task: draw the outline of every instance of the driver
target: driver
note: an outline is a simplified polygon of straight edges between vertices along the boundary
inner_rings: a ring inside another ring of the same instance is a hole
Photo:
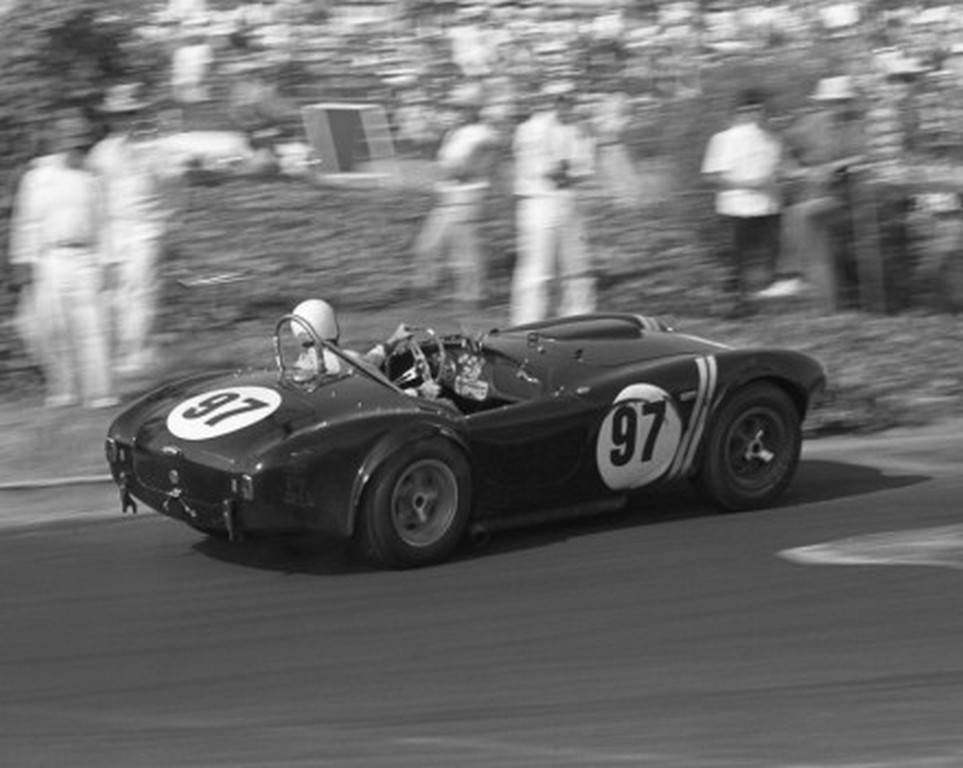
[[[302,302],[295,307],[292,314],[302,320],[310,326],[318,338],[339,347],[340,327],[333,307],[326,301],[319,299],[310,299]],[[363,354],[353,350],[342,350],[349,356],[385,375],[384,365],[387,359],[398,345],[412,336],[412,330],[402,322],[389,337]],[[305,372],[318,370],[318,353],[310,336],[299,324],[293,324],[293,331],[303,349],[295,365],[296,370]],[[435,382],[429,381],[423,383],[416,388],[403,390],[409,394],[434,399],[440,394],[440,388]],[[325,370],[336,372],[340,369],[340,363],[335,355],[321,350]]]

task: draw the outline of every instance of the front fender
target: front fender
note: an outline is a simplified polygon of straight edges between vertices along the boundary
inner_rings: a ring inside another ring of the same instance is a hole
[[[764,350],[760,352],[743,351],[724,360],[720,359],[720,384],[711,405],[705,428],[695,454],[689,471],[694,473],[702,466],[707,438],[715,427],[719,410],[727,399],[740,389],[756,382],[768,382],[782,389],[793,401],[798,411],[801,422],[805,420],[814,398],[818,398],[826,383],[825,371],[820,363],[813,358],[801,353],[772,352]]]
[[[362,498],[374,475],[387,459],[406,446],[422,440],[440,436],[450,440],[461,448],[470,459],[470,453],[466,441],[458,432],[449,425],[431,422],[421,422],[413,424],[409,424],[390,433],[381,439],[369,453],[359,468],[353,485],[350,499],[347,535],[353,536],[356,529]]]
[[[719,358],[720,374],[720,384],[714,406],[718,405],[734,391],[754,381],[767,380],[781,387],[792,397],[798,408],[802,419],[806,417],[813,398],[819,395],[826,382],[825,370],[817,360],[803,353],[784,350],[761,349],[757,350],[738,350]]]

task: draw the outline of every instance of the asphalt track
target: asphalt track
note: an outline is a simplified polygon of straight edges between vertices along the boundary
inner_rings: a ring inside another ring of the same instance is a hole
[[[0,616],[0,765],[142,768],[149,766],[313,767],[638,766],[645,768],[957,768],[963,764],[963,431],[956,426],[930,434],[811,442],[797,479],[779,509],[736,515],[712,514],[685,490],[661,496],[631,514],[503,534],[439,567],[398,574],[357,567],[338,547],[213,543],[154,513],[120,517],[112,490],[97,485],[0,494]]]

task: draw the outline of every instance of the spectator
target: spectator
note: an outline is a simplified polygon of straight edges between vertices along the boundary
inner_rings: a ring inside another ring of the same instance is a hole
[[[298,122],[299,114],[295,104],[282,95],[278,82],[281,59],[266,53],[256,53],[230,66],[229,70],[235,77],[230,87],[228,98],[229,115],[235,127],[245,135],[255,155],[255,166],[260,170],[274,169],[277,165],[276,147]]]
[[[619,82],[613,82],[611,89],[601,95],[594,118],[594,123],[598,147],[598,173],[606,191],[617,205],[632,207],[640,201],[640,183],[634,162],[626,144],[625,138],[631,122],[631,107],[626,93]]]
[[[837,268],[838,234],[841,225],[848,225],[852,173],[864,159],[864,139],[862,122],[855,108],[856,93],[849,75],[821,79],[811,99],[820,107],[806,115],[786,132],[788,166],[787,175],[797,188],[793,201],[784,211],[781,249],[776,282],[756,295],[762,298],[776,298],[797,295],[807,290],[813,280],[819,283],[831,306],[835,305],[835,273]]]
[[[735,298],[734,315],[748,313],[748,271],[751,255],[761,252],[769,281],[773,278],[778,257],[781,198],[780,187],[780,168],[783,150],[781,143],[765,126],[765,95],[757,90],[746,90],[739,96],[731,126],[711,137],[703,160],[702,171],[716,186],[716,210],[727,232],[725,247],[729,273],[727,289]]]
[[[188,110],[209,100],[208,76],[213,60],[213,51],[209,42],[204,19],[184,21],[182,25],[183,34],[181,43],[176,47],[172,55],[172,79],[171,83],[173,99],[182,110]]]
[[[444,136],[437,155],[437,165],[440,177],[436,185],[436,205],[429,215],[415,244],[416,271],[419,284],[432,289],[437,287],[446,256],[455,281],[454,300],[470,305],[478,305],[485,296],[486,272],[485,256],[477,231],[491,176],[497,138],[495,131],[482,119],[483,99],[479,88],[466,85],[453,91],[449,102],[457,114],[455,125]]]
[[[100,109],[109,121],[109,133],[92,149],[88,159],[89,165],[102,179],[106,202],[106,244],[118,264],[118,277],[112,302],[115,319],[116,343],[115,371],[120,375],[135,375],[147,371],[158,357],[151,335],[156,313],[160,284],[157,272],[164,236],[171,210],[171,194],[176,166],[167,162],[156,146],[153,124],[147,117],[148,103],[139,97],[139,84],[123,84],[110,89]]]
[[[559,313],[563,315],[591,312],[595,307],[595,285],[592,265],[585,241],[585,228],[579,207],[578,186],[592,174],[594,149],[590,140],[575,120],[575,96],[573,84],[566,82],[553,82],[544,89],[539,109],[516,129],[513,141],[515,164],[515,193],[517,201],[517,261],[512,279],[511,318],[515,324],[538,321],[547,317],[550,303],[550,290],[556,275],[561,283]]]
[[[92,408],[111,407],[119,402],[113,393],[104,294],[108,271],[102,243],[104,208],[97,178],[83,167],[84,153],[90,142],[89,125],[79,113],[63,115],[56,123],[52,155],[35,160],[22,179],[17,192],[12,226],[11,263],[23,267],[29,284],[20,297],[27,307],[21,314],[27,327],[23,329],[33,341],[32,348],[44,373],[48,392],[45,403],[52,407],[73,405],[80,401]]]
[[[422,89],[413,89],[399,95],[399,105],[395,111],[395,122],[398,127],[398,138],[403,147],[421,158],[429,158],[437,144],[437,127],[427,94]]]

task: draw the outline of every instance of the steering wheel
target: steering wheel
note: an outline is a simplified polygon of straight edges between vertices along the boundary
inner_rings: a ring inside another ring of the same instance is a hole
[[[418,386],[428,383],[439,386],[438,376],[434,372],[424,348],[427,343],[433,344],[437,349],[437,369],[440,373],[445,367],[447,360],[444,346],[434,330],[430,328],[410,327],[411,335],[398,343],[389,355],[390,360],[406,353],[411,355],[411,365],[392,379],[392,383],[401,388],[408,386]]]

